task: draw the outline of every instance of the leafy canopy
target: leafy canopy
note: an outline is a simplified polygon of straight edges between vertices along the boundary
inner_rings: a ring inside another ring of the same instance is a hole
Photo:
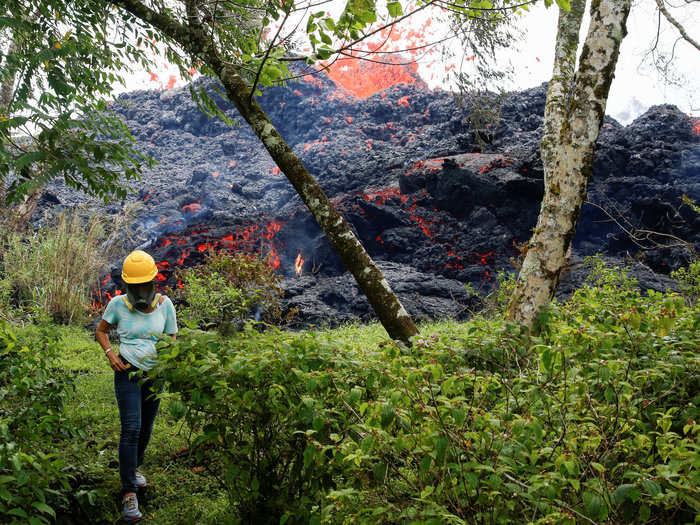
[[[0,182],[7,186],[7,200],[14,201],[61,174],[69,186],[106,199],[114,196],[125,197],[126,181],[137,178],[144,163],[150,166],[154,161],[136,150],[130,132],[110,110],[110,101],[114,83],[124,82],[119,72],[129,70],[132,64],[148,65],[148,45],[143,28],[124,20],[116,10],[106,8],[106,4],[87,1],[67,2],[59,0],[9,0],[5,16],[0,16],[0,32],[5,40],[0,57],[0,82],[10,88],[0,110]]]

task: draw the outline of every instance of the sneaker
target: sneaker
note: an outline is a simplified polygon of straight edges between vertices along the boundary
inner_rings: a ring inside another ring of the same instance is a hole
[[[135,493],[130,493],[129,495],[125,496],[123,500],[124,508],[124,521],[139,521],[142,517],[142,513],[139,511],[137,498]]]
[[[147,482],[145,477],[138,469],[136,470],[135,471],[135,475],[136,485],[139,489],[143,489],[147,486]]]

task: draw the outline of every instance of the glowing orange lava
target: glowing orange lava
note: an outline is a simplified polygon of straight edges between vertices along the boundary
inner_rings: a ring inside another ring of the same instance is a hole
[[[358,98],[367,98],[378,92],[397,84],[412,84],[419,80],[417,71],[418,67],[416,63],[404,65],[387,64],[365,61],[352,57],[337,60],[329,65],[328,75],[336,84],[341,86]]]
[[[299,276],[300,276],[302,272],[304,263],[304,260],[300,251],[296,258],[294,266],[295,266],[295,271],[298,277]]]
[[[268,256],[269,263],[271,264],[272,268],[276,270],[280,267],[281,262],[279,256],[277,252],[274,248],[272,248]]]
[[[263,234],[263,238],[264,237],[268,240],[272,240],[276,233],[280,231],[281,227],[281,224],[272,221],[266,225],[266,227],[267,233]]]
[[[193,213],[201,211],[201,204],[200,204],[196,202],[190,204],[184,205],[182,206],[182,210],[191,213]]]

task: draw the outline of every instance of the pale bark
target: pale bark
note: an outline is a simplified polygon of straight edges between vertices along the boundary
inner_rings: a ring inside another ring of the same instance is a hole
[[[5,118],[9,117],[9,106],[12,99],[12,95],[14,91],[15,74],[4,79],[0,86],[0,116]],[[5,197],[6,191],[5,184],[5,180],[0,180],[0,208],[5,207]],[[13,34],[8,47],[7,54],[8,56],[16,51],[17,45]],[[0,139],[4,141],[4,137]]]
[[[551,303],[574,235],[593,165],[593,158],[618,57],[620,45],[626,33],[626,23],[632,0],[593,0],[591,6],[591,22],[573,84],[571,84],[584,0],[572,0],[570,12],[561,12],[560,16],[553,78],[548,91],[545,113],[544,132],[541,148],[545,177],[545,191],[537,224],[527,250],[509,306],[509,318],[531,329],[541,308]]]
[[[281,136],[257,102],[251,95],[250,88],[235,66],[225,62],[199,22],[194,1],[187,2],[188,22],[186,26],[164,14],[152,10],[137,0],[110,0],[113,4],[120,6],[174,40],[193,56],[205,61],[221,80],[228,97],[265,146],[274,161],[292,184],[323,230],[342,261],[355,278],[390,337],[410,343],[418,331],[413,321],[393,291],[381,272],[352,231],[349,224],[333,205],[315,179]]]
[[[13,96],[15,81],[15,75],[11,75],[4,79],[4,80],[0,85],[0,115],[7,117],[7,111]],[[18,47],[15,39],[13,35],[8,46],[7,55],[8,56],[15,53]]]

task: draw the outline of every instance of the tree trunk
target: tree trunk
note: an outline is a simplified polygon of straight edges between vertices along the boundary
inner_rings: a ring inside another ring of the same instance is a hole
[[[4,79],[4,80],[0,85],[0,117],[7,118],[9,117],[9,107],[14,90],[15,79],[15,75],[13,75]],[[0,182],[0,210],[6,206],[5,200],[6,194],[5,181],[3,178]],[[7,50],[6,57],[16,52],[17,46],[13,32],[10,37],[11,39]],[[4,143],[4,136],[2,140]],[[1,60],[0,65],[2,65]]]
[[[592,171],[595,148],[603,121],[610,87],[613,79],[621,42],[626,34],[626,23],[632,0],[593,0],[591,7],[591,24],[581,55],[578,71],[574,72],[579,35],[585,0],[572,0],[570,12],[560,11],[553,76],[548,89],[544,121],[544,134],[541,145],[541,153],[543,162],[545,191],[537,224],[527,250],[509,307],[508,318],[532,329],[540,309],[551,302],[575,232],[581,208],[586,196],[587,184]]]
[[[204,60],[219,77],[229,98],[262,142],[274,161],[291,183],[325,233],[344,264],[355,278],[390,337],[410,344],[414,336],[418,334],[416,326],[381,272],[352,231],[349,224],[333,205],[317,182],[275,128],[263,110],[251,94],[249,87],[235,66],[224,62],[215,46],[200,25],[194,2],[188,2],[188,26],[183,25],[166,15],[152,10],[137,0],[111,0],[112,3],[125,9],[141,20],[154,27],[178,43],[190,54]]]
[[[2,227],[9,231],[25,231],[36,209],[41,192],[39,188],[33,190],[30,194],[26,195],[22,203],[15,206],[11,206],[6,203],[6,191],[5,180],[0,180],[0,210],[2,213],[0,220]],[[16,75],[12,75],[5,78],[0,85],[0,117],[5,118],[10,118],[10,107],[14,94]],[[6,58],[18,51],[18,46],[17,39],[13,31],[10,36],[11,39],[6,52]]]

